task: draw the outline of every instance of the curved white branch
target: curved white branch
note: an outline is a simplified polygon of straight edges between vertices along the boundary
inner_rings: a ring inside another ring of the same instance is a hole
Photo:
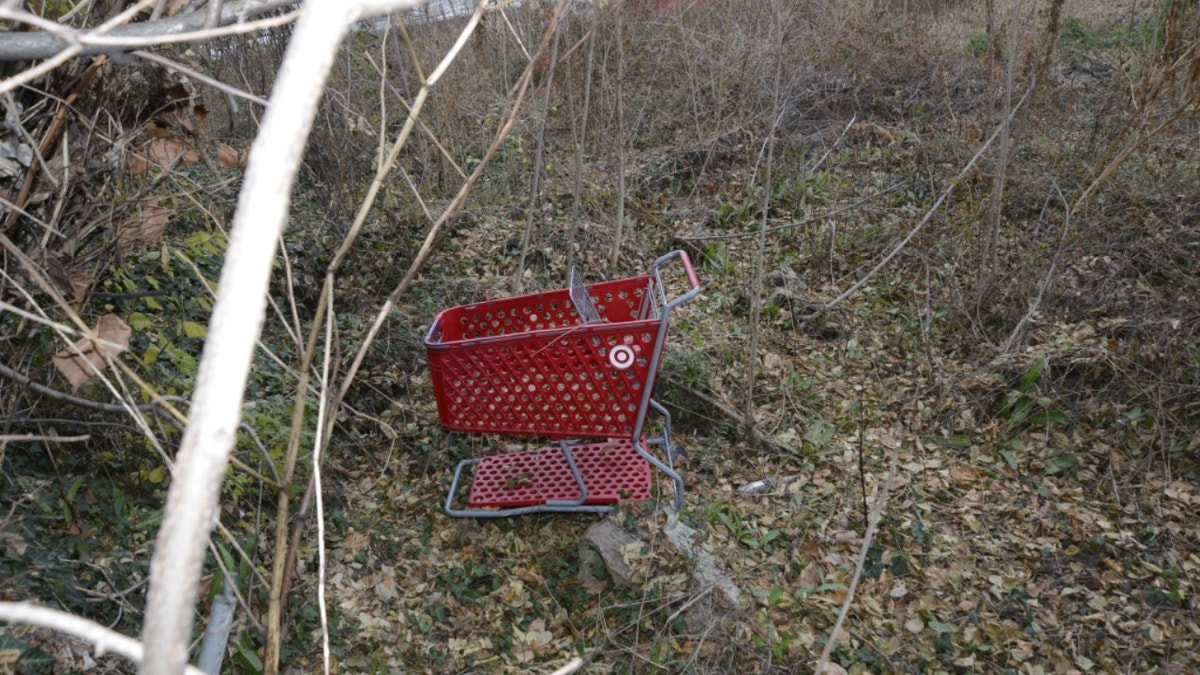
[[[0,602],[0,620],[14,623],[35,625],[71,635],[90,643],[95,646],[97,657],[109,651],[125,657],[135,662],[142,662],[144,652],[142,644],[136,640],[89,620],[58,610],[25,603]],[[189,666],[186,670],[187,675],[204,675],[203,671]]]
[[[275,247],[286,221],[292,187],[326,79],[347,25],[364,17],[364,7],[379,11],[386,6],[378,0],[311,0],[306,5],[282,65],[259,134],[252,147],[201,362],[189,422],[184,434],[162,524],[155,543],[143,635],[147,651],[139,671],[144,675],[181,673],[186,662],[197,592],[208,536],[217,516],[220,491],[238,425],[251,358],[263,321]],[[414,6],[417,0],[395,0],[386,7],[395,8]]]
[[[123,52],[127,47],[115,44],[84,44],[74,43],[60,35],[48,32],[8,32],[0,34],[0,61],[19,61],[49,58],[74,45],[80,46],[80,54]],[[142,38],[164,36],[203,30],[206,26],[206,10],[196,10],[157,20],[119,26],[105,33],[105,39],[116,41],[125,38]],[[296,4],[296,0],[243,0],[225,4],[221,9],[219,25],[223,26],[246,20],[289,5]],[[76,32],[64,26],[63,33],[70,34]]]

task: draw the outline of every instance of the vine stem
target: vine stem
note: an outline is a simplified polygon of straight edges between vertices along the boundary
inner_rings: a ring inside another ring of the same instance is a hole
[[[898,472],[899,443],[892,451],[890,471],[881,486],[878,482],[872,492],[876,498],[869,517],[866,531],[856,563],[854,575],[836,621],[815,668],[816,675],[823,675],[829,663],[829,659],[837,643],[837,636],[844,623],[854,599],[857,586],[862,576],[866,559],[879,525],[883,509],[886,504],[890,485]],[[860,428],[860,437],[866,431]]]

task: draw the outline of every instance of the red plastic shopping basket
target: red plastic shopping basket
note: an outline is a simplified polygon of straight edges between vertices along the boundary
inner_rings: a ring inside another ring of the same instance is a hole
[[[555,439],[604,439],[598,442],[556,440],[549,448],[461,461],[455,472],[444,510],[451,516],[487,518],[545,511],[570,512],[603,512],[622,499],[645,499],[650,495],[652,466],[667,474],[675,486],[675,508],[682,506],[683,481],[672,465],[679,450],[670,442],[670,414],[651,397],[672,308],[697,296],[701,287],[687,254],[677,250],[656,260],[647,275],[584,286],[573,272],[570,288],[450,308],[440,313],[424,338],[440,420],[446,428],[462,431],[546,436]],[[689,290],[668,300],[660,267],[676,258],[684,265]],[[646,413],[652,407],[664,417],[661,438],[642,438]],[[466,511],[452,506],[466,468],[475,467]]]
[[[655,374],[650,369],[661,322],[652,308],[657,278],[648,275],[591,285],[588,289],[601,323],[584,324],[566,289],[456,307],[441,312],[425,340],[441,424],[448,428],[463,431],[540,435],[553,438],[584,437],[631,438],[646,389],[653,387]]]

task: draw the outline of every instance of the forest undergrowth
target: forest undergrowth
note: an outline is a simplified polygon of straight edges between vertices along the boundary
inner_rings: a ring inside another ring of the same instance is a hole
[[[490,16],[437,88],[335,280],[332,361],[344,373],[437,217],[475,166],[488,163],[465,206],[434,239],[436,251],[388,311],[333,420],[323,477],[325,583],[332,654],[339,672],[548,672],[579,656],[583,672],[808,673],[832,639],[828,673],[1188,673],[1199,669],[1200,501],[1200,145],[1200,14],[1194,4],[1127,6],[1079,0],[1037,8],[1020,3],[868,3],[870,9],[802,3],[639,3],[625,14],[576,12],[536,51],[554,12],[547,4]],[[572,266],[590,283],[644,273],[657,256],[677,248],[690,253],[704,290],[672,318],[656,395],[673,414],[687,491],[680,517],[744,593],[741,607],[711,603],[663,532],[672,485],[660,477],[648,502],[623,504],[612,518],[639,538],[624,554],[634,585],[602,573],[581,582],[579,542],[596,515],[527,516],[480,523],[441,512],[454,467],[465,458],[542,445],[536,440],[441,429],[422,339],[441,308],[565,286]],[[130,329],[123,361],[167,401],[183,407],[193,385],[254,115],[152,72],[153,106],[110,89],[93,94],[109,130],[74,146],[72,198],[48,196],[27,206],[68,235],[52,240],[32,220],[4,230],[90,325],[112,313]],[[0,351],[0,597],[57,606],[135,635],[179,422],[159,405],[136,417],[86,404],[114,400],[97,382],[70,382],[53,358],[67,346],[33,314],[50,302],[8,251],[5,258]],[[353,33],[334,72],[294,199],[238,440],[196,615],[200,620],[229,577],[241,596],[227,668],[263,673],[276,511],[306,333],[322,305],[321,284],[423,80],[463,25],[457,20]],[[300,538],[290,557],[280,659],[284,672],[320,672],[319,548],[311,512],[292,513]],[[3,627],[0,672],[122,672],[127,666],[43,629]],[[230,58],[218,48],[190,56],[211,75],[264,94],[281,47],[287,30],[238,44],[255,57]],[[489,154],[531,50],[539,58],[512,135]],[[316,389],[306,394],[298,466],[310,468],[318,406]],[[95,149],[122,137],[128,154],[115,165]],[[309,468],[286,488],[299,504]]]

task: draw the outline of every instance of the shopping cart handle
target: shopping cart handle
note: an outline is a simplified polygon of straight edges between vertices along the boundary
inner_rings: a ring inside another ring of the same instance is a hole
[[[652,266],[652,272],[659,281],[660,292],[664,293],[665,302],[665,291],[662,287],[661,278],[659,274],[659,267],[663,264],[677,258],[682,262],[690,285],[689,291],[682,295],[664,304],[663,309],[667,311],[694,298],[700,291],[701,285],[688,254],[685,250],[677,249],[657,259]]]

